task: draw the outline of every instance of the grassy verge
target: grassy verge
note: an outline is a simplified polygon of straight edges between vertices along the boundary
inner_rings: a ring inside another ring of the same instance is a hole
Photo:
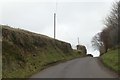
[[[2,26],[2,37],[3,35],[2,42],[2,77],[5,78],[27,78],[36,73],[40,71],[50,65],[54,63],[58,63],[62,61],[64,61],[71,60],[71,59],[83,56],[84,54],[81,53],[73,50],[71,47],[71,45],[69,43],[53,39],[47,36],[42,35],[19,29],[15,29],[7,26]]]
[[[119,61],[120,55],[118,55],[118,53],[120,50],[120,49],[116,49],[114,50],[109,50],[108,52],[101,56],[102,60],[102,61],[104,64],[106,66],[116,72],[120,74],[120,66]]]
[[[32,75],[37,73],[44,69],[48,68],[48,67],[56,65],[60,63],[61,63],[74,59],[86,56],[82,54],[77,52],[72,52],[74,53],[69,53],[72,55],[62,56],[61,60],[60,58],[55,59],[57,58],[54,57],[55,60],[54,60],[50,62],[48,58],[47,60],[49,61],[45,63],[47,64],[45,64],[42,66],[40,67],[42,68],[38,68],[40,69],[36,71],[27,76],[27,77],[31,77]],[[58,60],[57,61],[57,59],[58,59]]]
[[[73,52],[68,54],[58,53],[52,49],[49,51],[49,50],[45,52],[42,52],[44,53],[38,52],[41,54],[37,54],[37,55],[33,57],[33,55],[32,54],[26,55],[28,56],[24,59],[25,61],[26,62],[21,62],[20,60],[20,63],[18,59],[17,61],[18,57],[17,59],[13,58],[14,57],[9,57],[11,55],[6,56],[9,58],[6,59],[10,59],[11,58],[10,63],[12,64],[5,64],[5,65],[3,64],[5,68],[6,68],[3,73],[3,77],[6,78],[27,78],[36,73],[39,72],[44,69],[55,64],[66,61],[76,58],[84,56],[80,53],[78,53],[73,51]],[[8,61],[8,60],[4,60],[4,61]],[[52,51],[54,52],[49,52]],[[15,56],[17,55],[12,55]],[[6,62],[3,62],[5,63],[6,63]],[[8,65],[9,65],[9,68],[8,66]],[[11,67],[12,65],[12,69]],[[10,62],[8,62],[7,62],[8,63]]]

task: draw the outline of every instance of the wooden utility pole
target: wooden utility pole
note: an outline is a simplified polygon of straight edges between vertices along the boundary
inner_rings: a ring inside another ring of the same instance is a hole
[[[54,40],[56,37],[56,13],[54,13]]]
[[[78,46],[79,44],[79,36],[78,38]]]

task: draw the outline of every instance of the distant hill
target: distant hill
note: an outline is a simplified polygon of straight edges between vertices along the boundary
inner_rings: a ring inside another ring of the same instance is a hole
[[[71,47],[70,43],[67,43],[62,41],[56,40],[47,36],[30,32],[28,31],[17,28],[13,28],[5,25],[0,25],[1,28],[0,29],[2,29],[2,67],[3,65],[2,70],[3,70],[2,73],[3,78],[7,77],[8,78],[21,78],[28,77],[37,72],[41,70],[46,66],[52,63],[53,63],[64,60],[68,60],[73,58],[80,57],[82,54],[76,52],[76,54]]]

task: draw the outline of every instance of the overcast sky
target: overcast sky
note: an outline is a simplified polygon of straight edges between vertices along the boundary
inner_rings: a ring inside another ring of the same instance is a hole
[[[98,55],[97,52],[91,52],[91,40],[94,35],[102,30],[104,27],[103,21],[105,18],[109,13],[113,2],[115,2],[115,0],[74,0],[43,0],[12,0],[8,1],[6,0],[1,0],[0,18],[0,24],[5,24],[10,26],[25,29],[34,32],[46,35],[52,37],[53,37],[53,15],[55,11],[57,15],[56,36],[56,38],[63,41],[71,43],[72,47],[75,48],[75,47],[78,43],[77,44],[77,39],[79,36],[80,44],[81,44],[86,46],[88,50],[88,53],[92,53],[96,56]],[[57,5],[56,2],[57,1]]]

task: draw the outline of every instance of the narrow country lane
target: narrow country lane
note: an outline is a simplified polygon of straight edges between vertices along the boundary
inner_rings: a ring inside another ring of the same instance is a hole
[[[48,68],[32,76],[31,78],[115,78],[116,76],[102,65],[101,66],[97,58],[89,57],[83,57],[85,58],[81,58],[68,61],[54,66]]]

